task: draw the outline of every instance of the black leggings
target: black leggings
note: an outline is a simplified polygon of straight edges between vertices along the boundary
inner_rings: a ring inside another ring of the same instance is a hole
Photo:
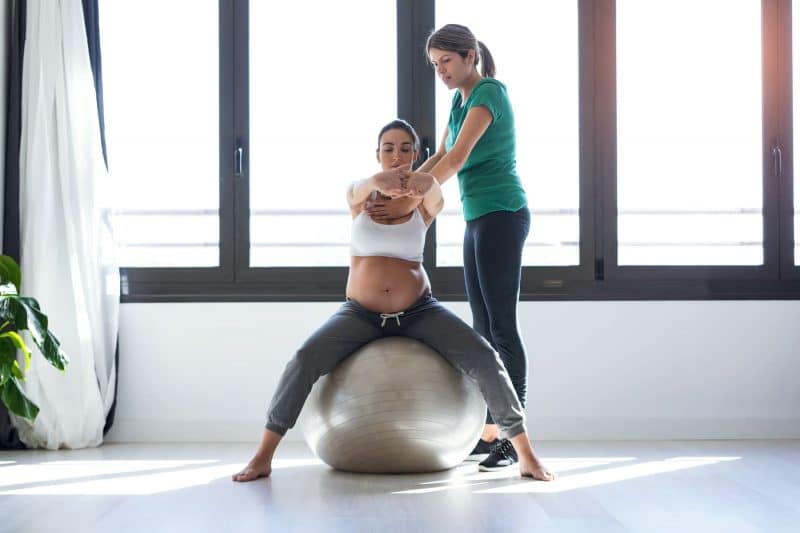
[[[489,213],[466,223],[463,248],[464,271],[467,294],[472,312],[474,329],[484,337],[500,355],[522,406],[526,405],[527,389],[527,355],[519,331],[517,316],[517,306],[520,286],[522,249],[530,229],[531,216],[528,208],[524,207],[516,212],[498,211]],[[487,423],[494,422],[487,412]]]

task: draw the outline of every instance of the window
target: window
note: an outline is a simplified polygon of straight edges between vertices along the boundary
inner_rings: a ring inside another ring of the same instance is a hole
[[[218,8],[216,0],[104,0],[99,8],[103,65],[104,98],[109,171],[118,185],[116,230],[123,267],[212,267],[219,265],[219,73],[216,63],[208,60],[218,56]],[[191,13],[191,24],[186,24],[187,13]]]
[[[669,0],[617,0],[617,149],[618,261],[620,265],[759,265],[763,263],[762,190],[761,2],[757,0],[676,2]],[[724,19],[718,15],[724,9]]]
[[[579,247],[579,204],[578,3],[559,0],[505,0],[493,2],[489,8],[486,2],[475,0],[436,0],[436,28],[451,22],[467,26],[490,50],[497,66],[497,79],[506,85],[514,110],[517,139],[517,169],[527,194],[532,215],[531,230],[523,254],[523,265],[576,265],[580,262]],[[464,225],[457,184],[448,182],[444,188],[445,210],[437,219],[437,266],[462,266],[461,253]],[[437,147],[445,130],[453,93],[436,79],[436,101]]]
[[[378,128],[396,116],[411,121],[430,150],[437,148],[452,100],[427,61],[423,43],[432,29],[449,22],[465,24],[489,47],[496,61],[498,79],[506,84],[515,112],[518,170],[528,195],[533,223],[523,257],[521,299],[691,299],[800,297],[799,190],[793,179],[794,134],[800,78],[792,64],[800,55],[793,32],[800,15],[793,0],[375,0],[102,0],[99,6],[109,167],[120,186],[117,227],[122,254],[123,301],[341,301],[347,273],[350,218],[345,203],[346,184],[374,173]],[[424,262],[439,299],[465,299],[461,253],[463,218],[455,178],[444,186],[446,209],[428,233]]]
[[[250,267],[296,266],[349,266],[350,215],[345,200],[347,183],[372,175],[378,168],[374,158],[379,128],[397,115],[397,92],[396,7],[393,1],[363,1],[294,0],[290,2],[250,2],[250,117]]]

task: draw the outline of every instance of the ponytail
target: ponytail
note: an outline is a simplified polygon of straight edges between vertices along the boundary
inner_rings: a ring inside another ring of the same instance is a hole
[[[482,62],[481,73],[483,77],[494,78],[496,70],[493,58],[489,50],[482,41],[477,41],[479,49],[479,58],[475,60],[478,65],[478,61]]]

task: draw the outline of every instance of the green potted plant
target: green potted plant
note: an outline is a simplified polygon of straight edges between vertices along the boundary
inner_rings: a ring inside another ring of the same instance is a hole
[[[65,353],[61,350],[59,342],[48,329],[48,318],[40,309],[38,302],[33,298],[20,296],[19,291],[21,273],[18,265],[10,256],[0,255],[0,333],[0,398],[9,411],[33,423],[39,411],[38,407],[24,395],[20,385],[30,367],[31,353],[19,332],[27,330],[42,354],[53,366],[63,372],[69,361]],[[24,355],[24,369],[20,367],[17,355],[18,348]]]

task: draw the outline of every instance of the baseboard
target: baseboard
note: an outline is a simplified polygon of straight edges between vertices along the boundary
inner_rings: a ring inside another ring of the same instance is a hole
[[[535,440],[671,440],[726,439],[800,439],[800,418],[673,418],[617,417],[538,417],[527,420],[530,437]],[[258,421],[196,420],[117,419],[105,440],[109,442],[244,442],[258,441],[264,424]],[[286,441],[300,442],[304,439],[300,428],[295,428],[286,435]]]

